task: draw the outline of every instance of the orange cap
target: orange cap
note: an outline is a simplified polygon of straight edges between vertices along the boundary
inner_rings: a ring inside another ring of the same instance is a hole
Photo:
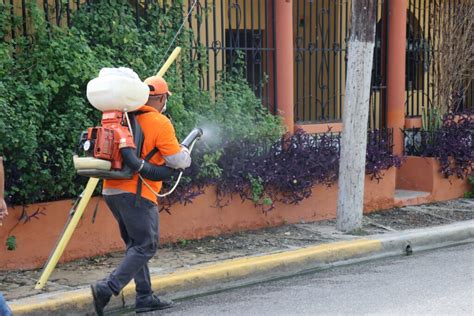
[[[171,95],[171,92],[169,91],[168,86],[165,80],[160,76],[151,76],[144,80],[144,83],[148,85],[150,89],[150,95],[155,95],[166,94]]]

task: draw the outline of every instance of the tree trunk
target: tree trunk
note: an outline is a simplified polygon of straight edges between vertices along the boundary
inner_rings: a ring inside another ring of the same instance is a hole
[[[375,35],[376,0],[352,0],[351,36],[349,42],[349,54],[347,67],[346,90],[342,120],[344,125],[341,141],[341,153],[339,171],[339,187],[336,229],[349,232],[360,228],[362,223],[365,170],[368,119],[371,77],[372,70]]]

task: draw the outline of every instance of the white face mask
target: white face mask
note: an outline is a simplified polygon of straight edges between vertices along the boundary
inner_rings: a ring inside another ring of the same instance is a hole
[[[164,113],[166,111],[167,105],[167,98],[165,102],[165,103],[160,113]]]

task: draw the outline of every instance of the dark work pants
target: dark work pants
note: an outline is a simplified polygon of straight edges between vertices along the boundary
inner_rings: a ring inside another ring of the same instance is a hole
[[[141,198],[139,207],[135,206],[135,194],[127,193],[113,195],[105,195],[104,197],[107,204],[111,210],[118,223],[122,239],[124,240],[126,247],[126,254],[124,258],[117,268],[105,280],[116,296],[133,278],[136,285],[137,298],[148,296],[152,294],[149,269],[147,263],[155,254],[157,250],[159,234],[159,219],[157,205],[146,199]]]

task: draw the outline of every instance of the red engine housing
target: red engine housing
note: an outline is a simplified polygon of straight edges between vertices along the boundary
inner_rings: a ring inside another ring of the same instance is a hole
[[[93,155],[95,158],[107,160],[111,161],[112,165],[112,169],[121,170],[123,165],[122,157],[120,153],[120,148],[129,147],[136,148],[132,135],[125,121],[125,116],[123,112],[117,111],[108,111],[103,113],[101,123],[102,126],[92,128],[88,128],[87,138],[94,147],[93,150]]]

